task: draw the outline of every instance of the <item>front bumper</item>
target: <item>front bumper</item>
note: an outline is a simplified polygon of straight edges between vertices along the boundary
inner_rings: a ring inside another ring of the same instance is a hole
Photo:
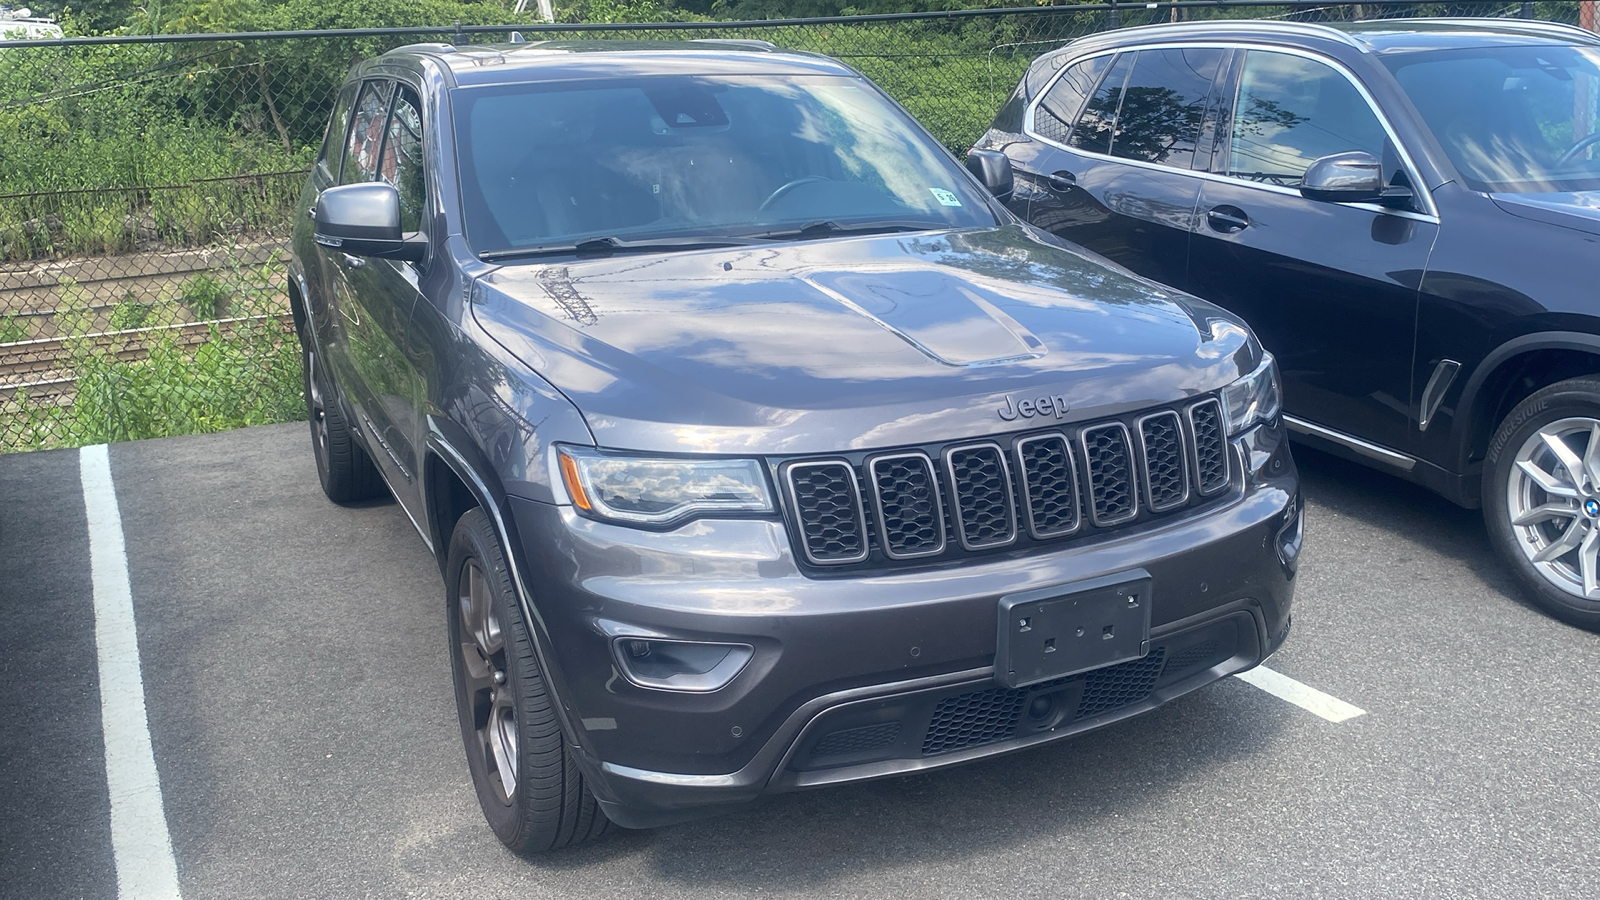
[[[1256,429],[1237,442],[1245,476],[1224,501],[1129,531],[1033,553],[856,577],[821,579],[802,574],[780,521],[700,520],[668,533],[652,533],[585,520],[567,508],[511,498],[534,620],[577,754],[607,815],[630,828],[660,825],[752,802],[761,794],[923,770],[1026,747],[1129,717],[1263,660],[1280,645],[1288,630],[1299,530],[1298,480],[1281,427]],[[1004,689],[993,680],[997,600],[1007,594],[1082,581],[1138,568],[1153,577],[1150,654],[1141,659],[1028,688]],[[610,642],[617,635],[738,643],[755,648],[751,662],[724,688],[701,694],[646,689],[630,683],[619,670]]]

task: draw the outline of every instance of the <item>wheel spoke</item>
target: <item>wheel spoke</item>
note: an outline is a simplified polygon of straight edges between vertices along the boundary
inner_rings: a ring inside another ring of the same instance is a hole
[[[1600,529],[1591,528],[1587,530],[1580,547],[1578,556],[1585,597],[1594,597],[1600,589],[1600,580],[1597,576],[1597,556],[1600,556]]]
[[[1583,468],[1585,477],[1590,484],[1600,486],[1600,422],[1596,422],[1591,425],[1589,441],[1583,460]]]
[[[1581,515],[1580,510],[1570,504],[1551,502],[1536,507],[1525,512],[1513,519],[1512,524],[1519,526],[1533,525],[1554,518],[1573,518]]]
[[[1540,468],[1529,460],[1519,460],[1516,464],[1519,470],[1532,480],[1549,495],[1577,500],[1579,496],[1576,487],[1561,483],[1556,477]]]
[[[494,669],[490,661],[482,656],[474,640],[462,640],[460,647],[460,652],[465,671],[466,688],[469,696],[490,689],[494,686],[493,677]]]
[[[497,693],[491,709],[485,736],[503,787],[507,796],[514,796],[517,784],[518,724],[509,688],[503,685]]]
[[[1569,525],[1560,538],[1545,547],[1533,556],[1533,562],[1547,562],[1560,557],[1579,547],[1585,540],[1587,531],[1585,521],[1580,518],[1575,518]]]
[[[1574,487],[1581,485],[1584,480],[1583,462],[1580,458],[1565,441],[1559,433],[1554,433],[1547,429],[1542,429],[1539,433],[1544,445],[1557,459],[1566,471],[1571,482]]]

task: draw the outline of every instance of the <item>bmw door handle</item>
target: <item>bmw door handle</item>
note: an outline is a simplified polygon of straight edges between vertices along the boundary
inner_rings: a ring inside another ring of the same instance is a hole
[[[359,269],[364,267],[366,261],[362,258],[348,254],[342,254],[344,265],[350,269]]]
[[[1214,231],[1224,234],[1232,234],[1243,230],[1251,224],[1247,214],[1243,210],[1233,206],[1223,205],[1209,210],[1206,214],[1207,224]]]
[[[1065,192],[1076,186],[1076,178],[1073,173],[1063,170],[1058,170],[1048,176],[1045,180],[1050,189],[1059,192]]]

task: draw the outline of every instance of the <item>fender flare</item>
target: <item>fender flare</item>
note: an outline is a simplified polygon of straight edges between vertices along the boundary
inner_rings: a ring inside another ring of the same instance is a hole
[[[1600,335],[1583,332],[1551,331],[1523,335],[1506,341],[1493,349],[1480,361],[1464,384],[1457,409],[1466,411],[1466,415],[1455,415],[1450,438],[1456,449],[1456,471],[1465,472],[1471,452],[1471,435],[1476,417],[1472,412],[1478,401],[1478,396],[1485,382],[1508,360],[1523,353],[1540,350],[1574,350],[1588,353],[1600,358]]]
[[[460,446],[440,429],[438,420],[429,417],[425,452],[436,457],[458,477],[488,516],[500,540],[510,568],[511,579],[524,620],[528,625],[534,651],[564,735],[572,747],[583,749],[578,757],[592,756],[573,723],[575,714],[566,703],[567,692],[562,674],[552,664],[553,654],[548,629],[533,600],[524,575],[527,564],[503,487],[484,465],[481,455],[473,445]],[[431,531],[435,521],[432,499],[425,488],[423,507]],[[447,557],[450,535],[446,534],[438,536],[439,552]],[[424,473],[429,470],[426,461],[421,468]]]

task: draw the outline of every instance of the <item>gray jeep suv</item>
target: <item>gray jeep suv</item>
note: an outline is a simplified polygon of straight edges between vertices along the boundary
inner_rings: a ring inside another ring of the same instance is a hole
[[[837,61],[745,43],[629,44],[611,42],[407,47],[358,65],[343,88],[295,230],[290,283],[317,466],[327,496],[342,503],[392,491],[442,570],[460,723],[479,800],[498,837],[520,853],[566,846],[618,825],[643,828],[747,804],[773,792],[908,773],[1017,750],[1129,717],[1264,659],[1286,638],[1301,530],[1298,482],[1279,414],[1275,364],[1236,316],[1136,276],[1016,220],[1001,203],[1007,169],[979,155],[969,173],[873,84]]]

